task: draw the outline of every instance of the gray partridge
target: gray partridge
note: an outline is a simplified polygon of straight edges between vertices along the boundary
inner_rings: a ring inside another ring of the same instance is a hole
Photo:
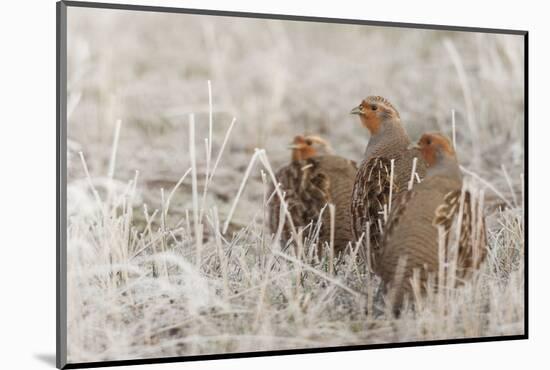
[[[413,296],[411,281],[415,269],[419,270],[420,286],[422,292],[430,272],[437,279],[440,260],[448,267],[452,257],[451,248],[455,246],[454,252],[456,257],[456,282],[464,281],[474,269],[478,269],[486,254],[486,244],[485,225],[482,213],[469,191],[463,189],[462,175],[453,149],[448,139],[439,133],[427,133],[422,136],[418,143],[418,147],[428,168],[422,183],[403,195],[396,205],[386,225],[381,248],[382,252],[378,262],[378,271],[384,283],[385,289],[392,297],[394,312],[399,312],[405,294],[412,300]],[[440,256],[440,239],[443,244],[444,255]]]
[[[368,129],[371,135],[361,164],[358,169],[352,193],[351,210],[353,236],[355,241],[362,240],[364,247],[368,246],[369,253],[365,256],[370,262],[371,267],[376,273],[376,261],[380,253],[380,248],[385,222],[391,209],[391,204],[412,184],[417,180],[412,171],[414,158],[416,158],[416,173],[420,179],[425,175],[425,163],[421,160],[418,150],[409,148],[411,142],[408,135],[402,125],[399,113],[388,100],[379,96],[369,96],[350,112],[359,115],[362,125]],[[393,178],[391,167],[392,160],[394,161],[393,168]]]
[[[290,147],[292,149],[291,162],[277,171],[276,177],[284,193],[289,212],[296,229],[303,228],[309,224],[316,225],[322,210],[328,203],[335,205],[335,219],[334,252],[338,253],[342,252],[351,240],[350,219],[350,209],[351,193],[356,172],[356,164],[352,161],[332,154],[329,143],[317,136],[300,136],[295,137]],[[330,213],[328,207],[323,212],[319,234],[318,253],[330,242]],[[278,230],[280,215],[280,200],[276,194],[271,201],[269,207],[270,229],[274,233]],[[281,240],[285,244],[291,237],[290,227],[285,219]]]

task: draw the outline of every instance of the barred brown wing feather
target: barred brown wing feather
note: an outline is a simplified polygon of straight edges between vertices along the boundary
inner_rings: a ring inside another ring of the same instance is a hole
[[[482,212],[478,207],[477,201],[472,196],[468,190],[463,192],[459,188],[446,194],[443,202],[436,210],[433,222],[434,226],[443,226],[446,236],[446,242],[448,246],[450,236],[451,228],[460,224],[459,248],[457,265],[459,269],[460,275],[465,275],[470,271],[479,267],[486,255],[486,240],[485,221]],[[460,214],[462,198],[463,195],[462,218],[459,223],[458,218]]]
[[[361,165],[358,171],[353,190],[351,208],[353,237],[357,242],[363,234],[363,240],[365,240],[367,233],[366,225],[368,221],[369,228],[368,232],[371,254],[378,252],[382,239],[384,220],[384,206],[388,204],[390,192],[391,176],[391,161],[383,157],[376,157]],[[393,194],[398,194],[398,188],[395,181],[393,183]]]
[[[303,161],[295,161],[279,170],[276,175],[276,179],[280,184],[280,191],[285,194],[285,199],[288,209],[290,215],[296,228],[304,227],[311,222],[317,220],[323,207],[330,201],[330,178],[320,170],[317,162],[311,159]],[[270,227],[272,233],[276,232],[279,225],[280,210],[281,202],[276,193],[271,200],[269,209]],[[285,243],[291,236],[291,230],[285,218],[285,224],[282,238]],[[270,195],[275,191],[272,185]]]
[[[302,206],[305,209],[300,220],[300,224],[304,226],[312,221],[316,222],[321,214],[321,211],[325,205],[331,202],[330,191],[330,178],[324,173],[313,170],[310,172],[304,172],[304,176],[309,178],[304,182],[304,186],[299,194],[299,198]]]

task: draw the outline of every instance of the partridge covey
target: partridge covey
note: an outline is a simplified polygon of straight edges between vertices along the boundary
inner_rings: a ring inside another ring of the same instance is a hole
[[[319,233],[318,254],[330,241],[330,213],[327,204],[333,204],[335,208],[335,221],[334,250],[336,254],[343,251],[352,238],[350,227],[350,208],[351,194],[356,171],[356,166],[355,162],[333,154],[328,142],[317,136],[300,136],[295,137],[290,147],[292,151],[291,162],[277,171],[276,177],[285,196],[286,203],[296,229],[303,228],[312,223],[311,231],[315,226],[324,207],[321,223],[321,228]],[[272,232],[276,234],[281,214],[279,197],[275,194],[270,203],[270,227]],[[285,218],[281,240],[284,244],[292,237],[290,228]]]
[[[394,306],[394,312],[399,312],[405,293],[411,300],[413,296],[411,281],[415,268],[419,270],[421,292],[424,289],[428,274],[432,273],[436,279],[439,271],[439,261],[443,262],[447,268],[452,261],[456,260],[456,282],[463,281],[470,276],[472,271],[478,268],[486,255],[486,239],[484,219],[479,204],[467,190],[462,191],[462,177],[455,153],[448,139],[438,133],[427,133],[422,136],[417,145],[428,167],[423,181],[405,194],[395,206],[385,229],[378,266],[379,273]],[[444,254],[440,260],[440,240],[442,241]],[[452,260],[453,250],[456,257]]]
[[[362,240],[364,249],[368,246],[367,260],[369,258],[371,267],[376,273],[376,262],[380,253],[380,246],[385,222],[391,210],[390,197],[393,202],[414,183],[419,179],[413,174],[413,161],[417,157],[415,171],[420,179],[425,175],[425,163],[421,160],[418,150],[409,148],[411,142],[401,122],[399,113],[388,100],[379,96],[369,96],[350,112],[359,115],[361,122],[369,131],[371,136],[366,149],[363,160],[358,170],[353,189],[351,205],[352,233],[355,241]],[[391,163],[394,159],[392,178]]]

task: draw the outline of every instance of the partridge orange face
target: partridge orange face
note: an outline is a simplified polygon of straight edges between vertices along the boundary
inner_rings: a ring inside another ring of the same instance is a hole
[[[444,156],[452,158],[456,158],[455,152],[449,139],[443,135],[439,133],[425,133],[420,139],[417,146],[420,151],[422,156],[429,167],[437,163],[438,159]]]
[[[301,160],[305,160],[313,157],[318,155],[327,154],[331,153],[331,149],[329,143],[321,138],[317,136],[305,136],[299,135],[294,138],[293,142],[289,145],[289,149],[292,149],[292,161]]]
[[[369,96],[362,101],[358,106],[352,109],[350,113],[359,115],[363,126],[367,128],[372,135],[376,135],[379,131],[385,120],[399,118],[399,115],[397,111],[385,98],[378,96]]]

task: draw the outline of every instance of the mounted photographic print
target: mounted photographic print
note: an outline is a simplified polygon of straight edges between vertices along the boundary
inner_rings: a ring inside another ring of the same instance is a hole
[[[527,32],[321,18],[66,1],[58,3],[58,190],[58,307],[57,366],[67,368],[318,352],[527,338],[527,149]]]

